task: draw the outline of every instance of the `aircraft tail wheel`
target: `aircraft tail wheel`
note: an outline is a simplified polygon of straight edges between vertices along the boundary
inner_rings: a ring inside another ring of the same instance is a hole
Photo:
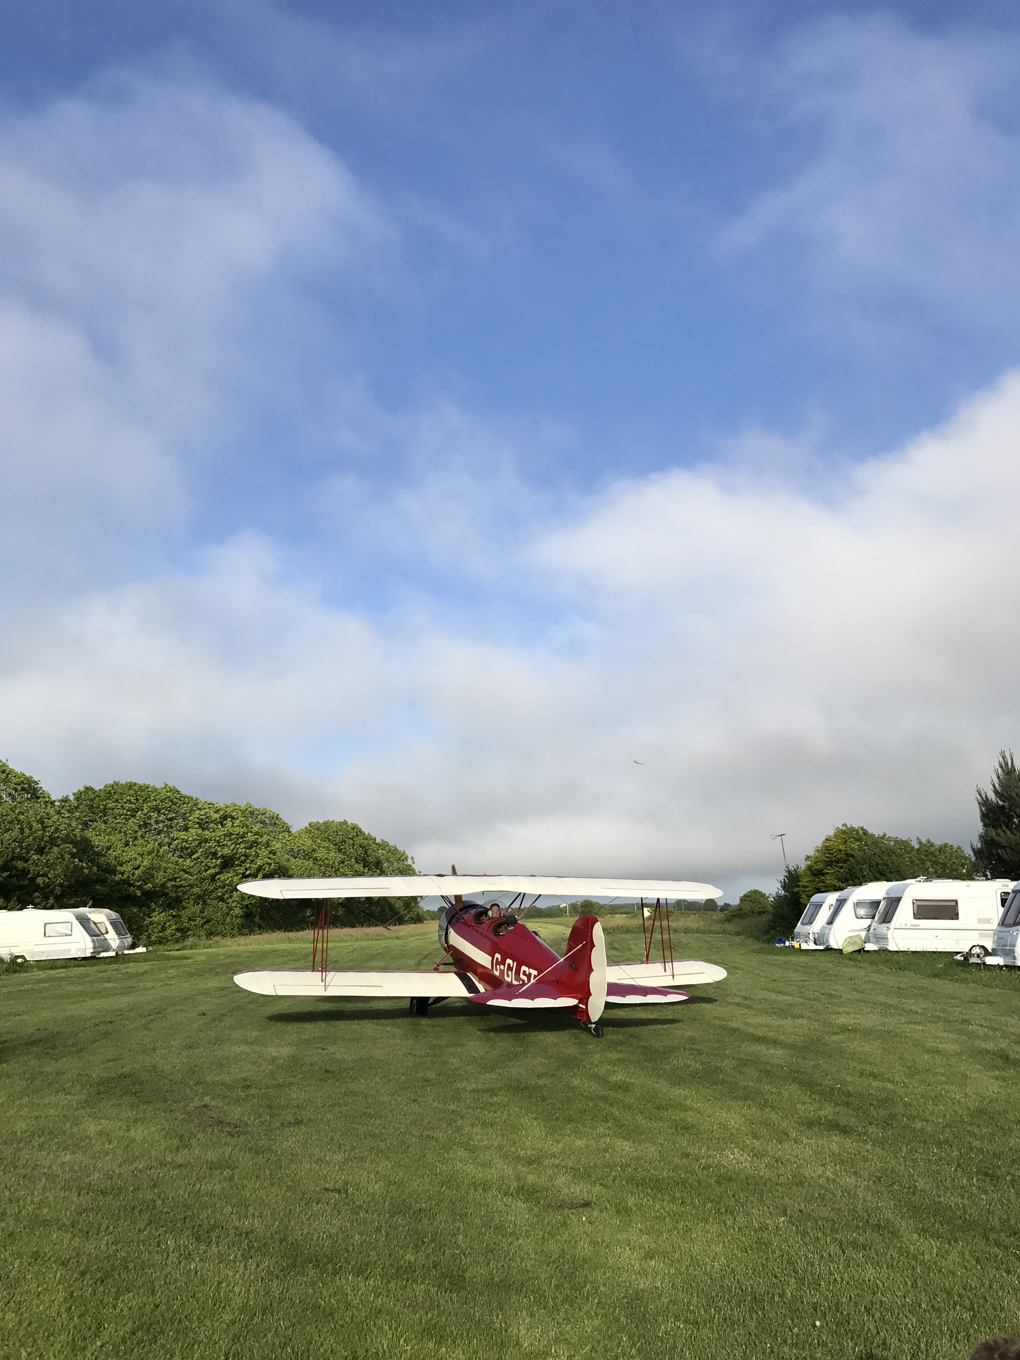
[[[427,1016],[429,1007],[429,998],[425,997],[410,998],[409,1009],[410,1016],[419,1016],[423,1017]]]

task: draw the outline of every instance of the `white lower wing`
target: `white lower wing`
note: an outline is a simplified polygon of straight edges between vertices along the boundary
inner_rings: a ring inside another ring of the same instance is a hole
[[[264,995],[283,997],[301,996],[328,997],[426,997],[434,999],[450,997],[466,997],[478,994],[482,990],[471,976],[465,973],[422,971],[415,972],[393,971],[327,971],[324,978],[318,970],[254,970],[235,974],[234,983],[247,990]]]
[[[646,962],[610,965],[607,969],[607,981],[614,983],[634,982],[656,987],[687,986],[720,981],[727,976],[726,969],[698,960],[676,960],[663,966],[662,960]]]

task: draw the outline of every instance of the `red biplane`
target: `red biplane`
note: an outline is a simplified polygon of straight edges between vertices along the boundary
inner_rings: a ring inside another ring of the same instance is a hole
[[[289,900],[320,899],[323,903],[314,937],[311,970],[246,971],[235,976],[236,984],[255,993],[283,997],[407,997],[412,1015],[426,1016],[431,1003],[453,997],[516,1011],[559,1009],[572,1013],[593,1036],[602,1037],[601,1017],[605,1006],[674,1003],[689,999],[683,987],[725,979],[725,969],[696,960],[678,960],[673,957],[668,902],[718,897],[720,891],[710,885],[686,882],[487,875],[409,875],[378,877],[261,880],[239,884],[239,890],[259,896]],[[391,897],[438,896],[446,903],[438,922],[439,942],[445,954],[432,971],[337,971],[328,963],[330,899]],[[642,910],[643,960],[608,965],[602,927],[594,914],[575,919],[562,958],[524,923],[523,917],[542,897],[647,902],[650,909]],[[511,897],[509,901],[474,901],[471,895]]]

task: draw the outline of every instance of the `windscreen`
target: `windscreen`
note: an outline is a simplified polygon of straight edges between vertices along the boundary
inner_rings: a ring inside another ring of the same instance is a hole
[[[854,913],[856,918],[862,920],[873,920],[876,916],[881,904],[879,900],[860,900],[854,903]]]
[[[1014,889],[1008,897],[1003,914],[999,923],[1000,926],[1014,926],[1020,923],[1020,889]]]
[[[881,906],[875,919],[875,925],[885,924],[891,922],[895,914],[897,908],[902,900],[900,896],[882,898]]]
[[[836,920],[845,904],[848,899],[847,897],[839,897],[835,902],[826,923],[831,925]]]
[[[913,903],[913,915],[915,920],[959,920],[959,915],[958,901],[946,899],[915,899]]]

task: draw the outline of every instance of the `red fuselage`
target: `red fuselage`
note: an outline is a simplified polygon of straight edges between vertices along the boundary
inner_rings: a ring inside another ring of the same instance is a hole
[[[540,983],[556,986],[557,981],[568,984],[571,967],[523,923],[512,916],[492,917],[488,909],[472,903],[448,907],[439,919],[439,940],[458,970],[474,977],[484,991]],[[559,973],[564,971],[568,975],[560,979]],[[567,988],[556,987],[566,994]]]

